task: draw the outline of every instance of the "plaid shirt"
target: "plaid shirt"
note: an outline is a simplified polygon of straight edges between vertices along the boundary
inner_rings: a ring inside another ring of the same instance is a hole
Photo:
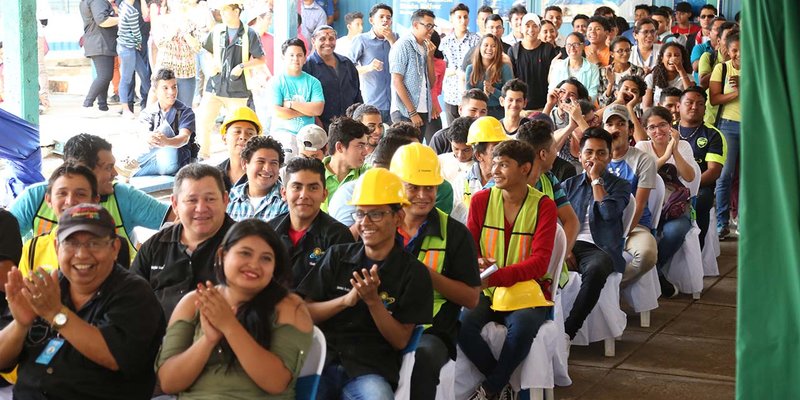
[[[480,36],[475,33],[467,32],[462,39],[458,39],[454,33],[445,37],[440,44],[440,49],[444,55],[448,66],[448,73],[452,71],[459,71],[465,56],[471,48],[477,46],[480,41]],[[456,74],[446,74],[443,84],[444,92],[444,99],[447,104],[456,105],[461,104],[461,100],[464,90],[464,84],[461,80],[461,77]]]
[[[249,198],[248,191],[249,182],[244,182],[233,187],[230,191],[230,201],[227,208],[227,212],[234,221],[239,221],[250,218],[255,218],[267,221],[285,212],[288,212],[288,204],[281,198],[280,191],[282,185],[279,180],[273,186],[269,193],[263,198],[254,210]]]

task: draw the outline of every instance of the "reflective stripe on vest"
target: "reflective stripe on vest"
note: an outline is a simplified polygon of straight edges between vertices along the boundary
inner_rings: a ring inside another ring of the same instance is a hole
[[[418,260],[424,264],[429,268],[441,274],[443,269],[447,236],[447,229],[448,215],[439,209],[435,209],[439,217],[440,225],[441,237],[433,235],[429,235],[424,237],[418,256]],[[439,311],[441,306],[448,300],[441,294],[434,289],[433,300],[433,315],[435,316]]]
[[[136,254],[136,250],[133,245],[125,229],[123,221],[115,195],[113,193],[106,198],[106,200],[99,203],[111,214],[115,222],[115,230],[118,236],[125,238],[128,243],[130,258],[132,262]],[[34,233],[38,236],[49,233],[57,224],[54,210],[43,200],[35,217],[34,216],[33,227]]]
[[[538,216],[538,204],[544,194],[528,185],[528,194],[514,221],[509,243],[505,244],[505,219],[502,196],[502,190],[495,187],[491,187],[485,217],[480,236],[480,249],[483,257],[496,259],[497,268],[503,268],[507,265],[516,264],[532,254],[532,243]],[[490,298],[493,294],[494,288],[488,288],[485,292]]]
[[[217,24],[214,28],[215,41],[213,39],[212,50],[214,72],[221,73],[223,60],[221,58],[222,43],[225,43],[227,48],[228,37],[227,32],[227,26],[224,24]],[[249,28],[246,24],[241,24],[244,28],[244,34],[237,39],[241,41],[241,46],[242,50],[241,54],[241,63],[246,63],[249,59]],[[249,82],[252,72],[247,69],[243,69],[245,85],[249,90]],[[236,66],[234,64],[231,69]]]
[[[469,180],[465,178],[464,185],[464,191],[462,195],[462,200],[466,208],[468,209],[470,205],[471,199],[471,190],[469,186]]]

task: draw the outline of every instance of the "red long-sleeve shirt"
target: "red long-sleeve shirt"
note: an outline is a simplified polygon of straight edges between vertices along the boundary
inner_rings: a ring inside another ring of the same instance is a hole
[[[519,282],[533,279],[540,280],[547,272],[553,248],[556,230],[557,218],[557,209],[553,200],[545,196],[539,202],[536,226],[533,238],[531,255],[524,260],[515,264],[507,265],[491,275],[488,280],[489,286],[509,287]],[[467,222],[467,226],[472,235],[478,250],[479,257],[483,256],[480,247],[480,240],[481,230],[485,219],[490,190],[486,189],[478,192],[473,195],[471,200]],[[506,218],[504,232],[507,252],[513,225]],[[543,287],[546,297],[548,293],[547,289]]]

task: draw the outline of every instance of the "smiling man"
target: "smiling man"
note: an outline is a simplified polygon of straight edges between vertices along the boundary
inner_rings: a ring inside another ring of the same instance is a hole
[[[195,288],[198,283],[207,281],[218,282],[214,267],[217,258],[216,253],[224,236],[234,222],[225,212],[229,199],[219,170],[211,165],[195,163],[182,168],[176,176],[171,202],[181,222],[161,230],[143,244],[132,265],[131,269],[148,281],[164,310],[165,315],[168,320],[175,306],[184,295]]]
[[[329,126],[333,117],[344,115],[347,108],[353,104],[363,102],[360,90],[360,86],[358,73],[352,61],[346,57],[334,52],[336,45],[336,31],[328,25],[322,25],[316,29],[312,37],[314,50],[303,67],[303,71],[318,79],[322,86],[325,102],[320,118],[326,130]]]
[[[537,14],[529,13],[522,18],[522,24],[524,31],[524,38],[512,46],[508,52],[513,66],[514,76],[527,83],[528,87],[526,110],[540,110],[545,106],[547,98],[547,79],[552,60],[556,57],[557,52],[551,44],[542,42],[539,38],[541,23]]]
[[[241,161],[246,171],[247,181],[233,187],[230,192],[230,202],[227,207],[227,212],[233,220],[239,221],[250,218],[255,218],[267,221],[288,210],[286,203],[281,199],[281,183],[279,179],[280,168],[284,161],[284,156],[281,144],[271,137],[267,136],[257,136],[248,141],[241,153]]]
[[[241,161],[241,153],[249,139],[262,133],[262,126],[255,112],[251,109],[247,107],[242,107],[234,110],[227,115],[220,130],[223,141],[227,147],[229,158],[222,162],[217,167],[222,173],[226,191],[230,191],[234,184],[240,184],[247,181],[247,177],[244,166]]]
[[[324,158],[322,162],[326,169],[325,174],[325,186],[328,192],[327,196],[322,206],[322,210],[327,212],[329,200],[340,186],[347,182],[356,180],[369,168],[364,164],[367,153],[368,128],[363,124],[350,118],[344,117],[335,120],[331,125],[329,132],[328,150],[330,155]]]
[[[288,206],[289,211],[272,219],[268,222],[276,231],[289,252],[293,279],[292,288],[296,288],[309,272],[313,270],[327,250],[333,245],[353,242],[353,236],[348,228],[326,213],[320,211],[320,206],[327,196],[327,191],[324,184],[325,168],[319,160],[312,158],[299,157],[289,161],[286,167],[286,182],[280,193]]]
[[[398,384],[401,358],[399,352],[408,345],[415,325],[432,323],[433,289],[427,268],[403,248],[394,237],[404,218],[403,206],[409,205],[400,178],[383,168],[372,168],[357,181],[350,204],[357,206],[354,216],[361,242],[334,246],[327,251],[318,265],[303,281],[296,292],[304,297],[313,320],[326,336],[328,361],[322,372],[317,399],[366,398],[377,400],[394,400],[393,386]]]

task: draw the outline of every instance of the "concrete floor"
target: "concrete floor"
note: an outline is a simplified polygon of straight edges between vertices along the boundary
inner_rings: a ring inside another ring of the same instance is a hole
[[[680,295],[673,299],[659,299],[659,308],[651,312],[651,328],[639,327],[639,317],[630,310],[625,310],[628,315],[628,324],[621,341],[616,341],[616,357],[603,357],[603,342],[594,343],[589,346],[571,346],[569,370],[574,385],[555,389],[556,399],[617,400],[637,399],[658,400],[710,400],[734,398],[737,271],[737,241],[729,240],[721,243],[721,254],[718,258],[720,277],[705,277],[702,298],[695,301],[688,295]]]

